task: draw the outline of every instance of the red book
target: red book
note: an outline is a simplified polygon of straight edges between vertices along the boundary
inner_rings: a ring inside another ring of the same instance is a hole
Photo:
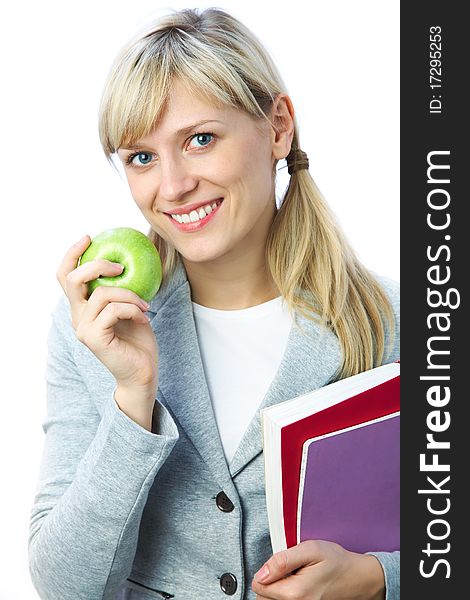
[[[302,492],[301,471],[304,443],[314,438],[360,425],[400,411],[399,397],[400,367],[398,362],[381,366],[323,387],[310,393],[261,410],[265,466],[266,494],[267,507],[273,553],[297,545],[299,496]],[[331,472],[332,485],[341,484]],[[396,439],[397,448],[400,442]]]

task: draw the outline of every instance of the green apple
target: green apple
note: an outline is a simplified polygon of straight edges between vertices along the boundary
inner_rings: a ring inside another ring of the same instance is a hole
[[[102,276],[88,283],[88,290],[90,295],[98,286],[122,287],[131,290],[148,302],[152,299],[159,289],[162,279],[162,265],[158,251],[148,237],[139,231],[126,227],[120,227],[107,230],[102,232],[92,239],[91,243],[80,258],[80,265],[96,259],[104,259],[121,264],[125,267],[122,273],[114,277],[108,277]]]

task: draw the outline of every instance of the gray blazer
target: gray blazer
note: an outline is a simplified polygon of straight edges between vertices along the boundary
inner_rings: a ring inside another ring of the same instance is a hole
[[[272,554],[265,503],[263,454],[259,410],[254,416],[232,460],[227,466],[212,408],[201,359],[192,310],[189,284],[182,264],[171,279],[165,282],[151,303],[149,314],[159,347],[159,380],[153,432],[146,431],[120,411],[113,397],[116,381],[99,360],[76,337],[71,325],[68,300],[62,296],[54,312],[48,340],[47,385],[47,416],[42,427],[46,435],[39,479],[31,516],[29,548],[31,578],[41,598],[49,600],[143,600],[170,598],[177,600],[221,599],[229,595],[241,600],[255,600],[250,584],[255,573]],[[307,336],[293,325],[280,367],[259,409],[308,392],[329,383],[340,362],[339,344],[336,336],[299,315],[299,321]],[[384,567],[388,600],[399,599],[399,553],[374,553]],[[379,277],[399,317],[398,283]],[[398,326],[393,351],[384,362],[398,360]]]

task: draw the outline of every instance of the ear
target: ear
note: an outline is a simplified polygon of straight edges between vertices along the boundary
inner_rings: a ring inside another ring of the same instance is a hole
[[[272,154],[276,161],[284,158],[289,154],[291,147],[294,134],[294,110],[292,102],[289,96],[285,93],[280,93],[275,99],[271,108],[270,116],[272,127],[271,133],[272,147]]]

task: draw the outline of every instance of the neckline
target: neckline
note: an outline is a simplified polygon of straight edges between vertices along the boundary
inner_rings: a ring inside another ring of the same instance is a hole
[[[241,309],[227,310],[218,309],[207,307],[191,301],[194,313],[200,316],[212,317],[224,319],[233,319],[241,317],[257,317],[272,313],[279,309],[282,305],[283,297],[279,296],[275,298],[257,305]]]

